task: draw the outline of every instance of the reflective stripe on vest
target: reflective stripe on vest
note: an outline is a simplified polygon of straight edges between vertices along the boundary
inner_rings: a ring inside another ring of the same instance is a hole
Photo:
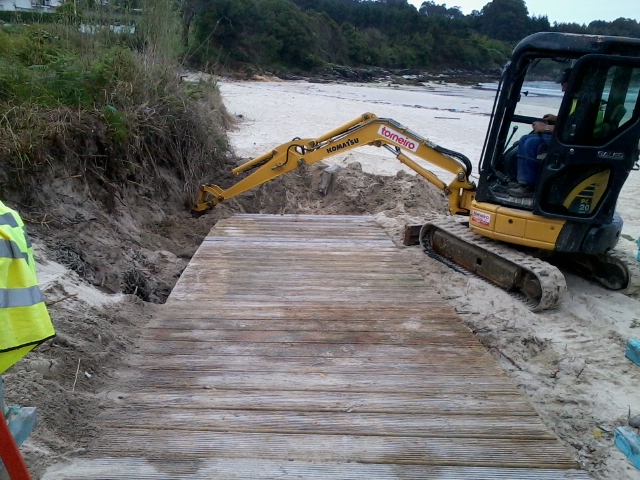
[[[32,245],[23,222],[17,213],[0,202],[0,228],[8,234],[1,236],[10,238],[18,247],[16,251],[22,253],[35,274],[35,262],[33,256],[33,252]],[[4,256],[0,251],[0,257]],[[20,258],[18,257],[8,257],[11,258]]]
[[[29,257],[27,253],[22,252],[16,242],[9,240],[0,240],[0,258],[12,258],[17,259],[21,258],[29,262]]]
[[[9,308],[30,306],[44,301],[40,288],[37,286],[19,289],[0,289],[0,308]]]
[[[1,213],[0,216],[0,224],[9,226],[15,228],[22,226],[23,225],[20,225],[15,217],[12,213],[6,212],[8,213]]]

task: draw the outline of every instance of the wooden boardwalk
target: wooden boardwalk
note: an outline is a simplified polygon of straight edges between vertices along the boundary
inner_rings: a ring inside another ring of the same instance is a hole
[[[370,217],[241,215],[219,222],[204,241],[174,289],[160,317],[153,320],[145,334],[136,375],[131,381],[129,395],[104,414],[105,431],[82,459],[50,469],[45,480],[194,479],[348,479],[352,480],[431,479],[588,479],[529,404],[454,312],[407,263],[385,233]]]

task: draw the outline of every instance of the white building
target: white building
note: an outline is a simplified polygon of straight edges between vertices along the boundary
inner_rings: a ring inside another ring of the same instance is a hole
[[[0,11],[23,11],[46,12],[52,12],[56,10],[54,9],[63,3],[63,0],[0,0]]]

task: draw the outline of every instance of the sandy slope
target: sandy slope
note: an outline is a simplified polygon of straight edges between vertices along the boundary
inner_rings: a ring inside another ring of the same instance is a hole
[[[416,246],[403,250],[408,259],[453,305],[535,406],[551,429],[573,450],[577,459],[598,479],[638,479],[640,474],[613,445],[612,435],[615,427],[625,424],[628,416],[640,414],[640,369],[623,358],[627,338],[640,336],[640,301],[605,289],[567,273],[569,292],[558,309],[534,315],[505,293],[480,280],[457,273],[425,256]],[[401,88],[388,85],[359,85],[292,83],[244,83],[222,82],[221,87],[227,107],[240,119],[239,127],[231,136],[237,152],[241,157],[254,157],[296,137],[315,137],[369,111],[379,116],[392,118],[438,144],[465,153],[477,166],[493,101],[493,92],[466,87],[434,85],[423,88]],[[394,175],[402,166],[383,149],[367,147],[345,155],[335,156],[329,163],[347,164],[357,160],[367,172]],[[633,171],[619,202],[619,212],[626,220],[624,232],[629,239],[640,236],[640,216],[634,201],[640,193],[640,173]],[[405,204],[399,202],[396,207],[378,214],[377,218],[399,244],[404,223],[420,222],[421,218],[405,214]],[[544,99],[533,99],[521,113],[531,115],[545,113],[548,109]],[[625,237],[620,245],[635,256],[636,244]],[[431,169],[446,179],[445,172]]]

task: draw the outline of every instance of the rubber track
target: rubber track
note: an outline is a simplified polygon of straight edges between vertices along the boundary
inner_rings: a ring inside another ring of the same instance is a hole
[[[474,233],[468,227],[450,217],[436,217],[429,220],[423,227],[420,236],[420,242],[424,249],[434,253],[430,247],[422,238],[425,227],[431,225],[467,243],[480,248],[504,259],[535,276],[539,283],[542,294],[540,300],[536,303],[532,299],[526,298],[522,295],[514,295],[526,304],[529,309],[536,312],[553,308],[558,304],[562,296],[567,290],[566,281],[564,276],[559,269],[544,261],[521,252],[501,243]]]
[[[473,276],[484,283],[495,286],[498,286],[489,280],[482,277],[460,265],[430,249],[428,247],[423,250],[428,256],[444,264],[453,270],[468,276]],[[533,302],[525,295],[517,291],[505,291],[508,295],[524,304],[530,309],[532,309],[537,306],[537,302]]]

